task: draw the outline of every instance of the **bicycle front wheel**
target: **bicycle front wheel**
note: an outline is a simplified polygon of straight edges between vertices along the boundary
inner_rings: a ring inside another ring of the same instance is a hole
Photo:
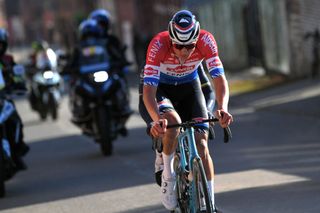
[[[193,176],[194,191],[193,193],[195,204],[195,208],[197,213],[214,213],[210,194],[208,188],[207,180],[202,162],[200,158],[195,158],[193,162],[193,170],[192,168]]]
[[[178,205],[180,212],[184,213],[185,212],[190,212],[189,207],[189,202],[188,187],[187,178],[182,168],[181,169],[180,158],[180,154],[176,154],[174,160],[174,168],[176,176],[176,188],[177,193]]]

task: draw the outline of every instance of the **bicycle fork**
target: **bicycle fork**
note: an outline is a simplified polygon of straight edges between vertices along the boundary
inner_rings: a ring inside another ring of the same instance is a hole
[[[193,180],[192,170],[193,168],[193,161],[198,158],[200,158],[196,147],[194,133],[194,129],[195,128],[191,127],[186,131],[182,132],[178,137],[178,139],[179,143],[178,143],[180,154],[180,163],[182,166],[182,170],[183,174],[187,174],[187,178],[189,183],[188,191],[189,197],[190,195],[189,207],[192,213],[197,211],[196,206],[194,205],[196,200],[196,196],[194,188],[196,187],[195,184],[197,184]],[[188,160],[186,156],[190,156],[188,158]],[[189,152],[188,154],[185,152]]]

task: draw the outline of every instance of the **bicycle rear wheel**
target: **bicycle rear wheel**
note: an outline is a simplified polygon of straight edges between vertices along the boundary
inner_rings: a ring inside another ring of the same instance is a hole
[[[194,191],[194,195],[193,193],[195,204],[195,208],[197,213],[204,213],[202,212],[209,213],[214,213],[213,208],[211,200],[211,196],[208,189],[207,180],[202,162],[200,158],[195,158],[193,162],[193,170],[192,168],[193,175]]]
[[[177,193],[178,205],[180,212],[190,212],[189,206],[189,202],[188,185],[187,178],[182,168],[181,169],[180,159],[180,155],[178,154],[176,154],[174,160],[174,169],[176,176],[176,188]]]

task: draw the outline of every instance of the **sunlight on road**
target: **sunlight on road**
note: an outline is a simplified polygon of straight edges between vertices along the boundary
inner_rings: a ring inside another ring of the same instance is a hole
[[[232,110],[232,114],[235,115],[241,115],[254,113],[257,110],[263,108],[275,106],[292,102],[299,101],[320,96],[320,86],[318,85],[314,85],[303,88],[300,88],[298,91],[296,90],[285,93],[278,94],[263,98],[257,98],[257,100],[253,101],[247,106],[240,108],[242,107],[236,107],[238,108]]]
[[[147,184],[143,185],[132,187],[109,191],[82,196],[71,198],[50,202],[26,206],[18,208],[9,209],[2,212],[7,213],[22,213],[27,212],[40,213],[47,212],[45,213],[70,212],[86,213],[95,212],[107,213],[110,212],[119,212],[124,211],[130,209],[135,209],[139,208],[146,207],[146,200],[149,206],[157,206],[161,205],[160,201],[160,197],[159,188],[156,184]],[[120,205],[118,202],[122,201]]]
[[[39,213],[45,212],[49,213],[64,212],[73,212],[76,208],[78,213],[87,212],[120,212],[129,209],[133,209],[146,208],[145,201],[147,201],[149,206],[161,206],[159,187],[155,184],[151,184],[149,184],[98,193],[55,201],[6,210],[3,212],[17,212],[15,213],[30,212]],[[216,185],[216,194],[239,190],[243,190],[261,187],[266,187],[305,181],[308,181],[309,179],[302,177],[291,175],[260,169],[246,171],[229,173],[216,175],[215,185]],[[124,201],[119,206],[119,200]]]
[[[220,193],[232,191],[241,190],[252,188],[272,186],[297,182],[308,181],[309,179],[303,177],[291,175],[284,174],[272,171],[265,170],[261,169],[254,170],[244,171],[224,174],[220,174],[216,175],[215,183],[216,187],[216,193]]]
[[[259,100],[256,101],[251,104],[255,108],[260,108],[283,104],[295,101],[299,101],[305,99],[315,97],[320,95],[320,88],[317,84],[316,86],[308,87],[298,90],[300,91],[295,91],[285,94],[284,94],[273,96]]]

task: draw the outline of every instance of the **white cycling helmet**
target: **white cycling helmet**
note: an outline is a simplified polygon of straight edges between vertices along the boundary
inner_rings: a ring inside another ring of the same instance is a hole
[[[184,45],[195,43],[198,39],[200,31],[200,25],[193,14],[190,11],[186,10],[182,10],[177,12],[169,23],[168,29],[170,37],[173,43]]]

